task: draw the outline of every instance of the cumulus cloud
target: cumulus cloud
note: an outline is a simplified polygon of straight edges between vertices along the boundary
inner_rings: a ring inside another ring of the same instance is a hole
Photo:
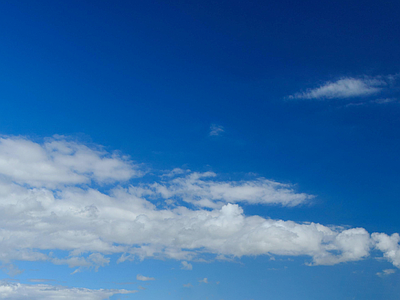
[[[138,274],[136,277],[137,280],[142,281],[151,281],[156,279],[152,277],[148,277]]]
[[[372,239],[374,240],[376,248],[383,252],[385,258],[391,262],[395,266],[399,268],[400,268],[400,247],[399,243],[400,241],[400,237],[398,233],[395,233],[390,236],[384,233],[373,233],[372,235]]]
[[[68,163],[61,163],[50,154],[39,159],[25,159],[21,153],[29,153],[31,148],[40,153],[46,149],[46,144],[38,144],[23,138],[11,138],[2,140],[0,156],[0,261],[6,265],[16,260],[35,261],[42,260],[77,268],[91,268],[96,269],[109,263],[108,255],[118,253],[122,255],[118,261],[149,258],[169,258],[183,261],[202,260],[204,254],[231,259],[248,255],[273,255],[308,256],[312,265],[330,265],[368,258],[372,249],[380,250],[385,258],[400,268],[399,234],[372,233],[372,237],[364,228],[346,228],[265,218],[258,216],[246,216],[238,203],[259,204],[279,204],[291,206],[307,201],[312,196],[295,192],[292,186],[263,179],[236,182],[215,180],[216,173],[175,172],[181,177],[169,177],[153,184],[135,186],[127,184],[121,185],[117,179],[124,180],[135,174],[132,164],[120,156],[113,157],[110,153],[92,154],[100,161],[104,159],[116,160],[115,164],[110,162],[110,176],[95,175],[98,167],[75,167],[81,158],[69,153]],[[96,183],[99,177],[117,181],[111,188],[99,190]],[[192,208],[180,204],[160,206],[156,203],[180,198],[185,203],[195,204]],[[52,250],[69,251],[68,257],[53,257]],[[57,173],[57,167],[65,177],[49,178],[43,174]],[[74,142],[74,147],[93,153],[85,146]],[[77,178],[84,178],[73,185],[67,178]],[[68,146],[70,142],[60,139],[56,143]],[[141,280],[151,278],[139,275],[136,279]],[[28,163],[25,170],[20,158]],[[34,169],[29,161],[35,161]],[[35,168],[39,175],[35,180]],[[130,172],[119,172],[121,168]],[[11,170],[15,166],[19,172]],[[17,145],[18,151],[12,153]]]
[[[0,280],[0,299],[21,300],[29,299],[32,300],[45,300],[66,299],[97,300],[108,299],[112,296],[118,294],[128,294],[138,292],[136,291],[120,289],[113,289],[109,290],[105,289],[95,290],[83,288],[71,288],[60,286],[56,286],[45,284],[39,284],[33,285],[17,283],[1,282]]]
[[[192,270],[193,268],[192,264],[191,264],[186,261],[182,261],[181,264],[181,269],[186,270]]]
[[[213,124],[210,126],[210,130],[209,135],[212,136],[217,136],[221,134],[225,131],[223,126],[215,124]]]
[[[69,141],[60,137],[49,139],[43,144],[36,143],[25,138],[19,137],[7,137],[5,138],[0,138],[0,173],[17,183],[22,184],[27,184],[33,187],[58,187],[61,185],[70,185],[90,183],[92,180],[99,183],[104,183],[127,180],[133,177],[141,174],[135,165],[126,158],[121,156],[116,153],[107,153],[100,148],[96,149],[91,148],[73,141]]]
[[[381,78],[358,78],[346,77],[338,80],[334,82],[329,81],[316,88],[308,90],[305,92],[296,93],[288,98],[295,99],[323,99],[344,98],[348,98],[366,96],[372,95],[377,93],[381,91],[383,87],[387,85],[387,82]]]

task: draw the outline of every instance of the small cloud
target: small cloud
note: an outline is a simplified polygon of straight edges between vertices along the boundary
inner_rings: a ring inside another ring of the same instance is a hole
[[[223,126],[215,124],[212,124],[210,127],[210,131],[209,136],[218,136],[225,131]]]
[[[290,99],[324,99],[345,98],[349,98],[365,96],[375,94],[381,91],[383,86],[387,86],[387,82],[379,77],[373,78],[354,78],[348,77],[346,78],[342,78],[334,82],[329,81],[314,89],[309,89],[305,92],[300,92],[295,94],[288,97]]]
[[[48,282],[55,281],[54,279],[28,279],[29,282],[38,283]]]
[[[145,290],[147,289],[141,286],[137,287],[141,290]]]
[[[379,98],[381,99],[377,99],[373,101],[370,102],[373,103],[380,104],[384,104],[397,102],[399,101],[395,98]]]
[[[142,281],[149,281],[154,280],[156,279],[152,277],[148,277],[138,274],[136,277],[137,280]]]
[[[190,288],[194,286],[190,283],[186,284],[183,284],[183,287]]]
[[[381,272],[377,272],[376,275],[380,277],[382,277],[390,275],[395,273],[397,271],[394,269],[386,269]]]
[[[75,270],[71,273],[69,274],[72,275],[73,275],[77,273],[81,272],[81,269],[79,268]]]
[[[190,172],[190,170],[186,170],[179,168],[175,168],[171,171],[167,172],[166,173],[161,175],[161,177],[175,177],[177,175],[186,174],[184,173]]]
[[[192,264],[189,263],[185,261],[182,261],[181,264],[182,264],[181,269],[186,270],[192,270],[193,268]]]
[[[206,283],[207,284],[208,283],[208,279],[207,278],[203,278],[205,279],[199,280],[199,283]]]
[[[396,98],[379,98],[381,99],[377,99],[365,102],[354,102],[346,104],[344,107],[353,107],[371,105],[383,105],[392,103],[399,103],[398,99]]]
[[[16,266],[12,264],[8,264],[0,266],[0,269],[3,269],[8,275],[12,277],[22,274],[24,271],[25,270],[21,270]]]

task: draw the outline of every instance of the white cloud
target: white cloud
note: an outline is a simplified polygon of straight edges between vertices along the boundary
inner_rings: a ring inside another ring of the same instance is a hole
[[[199,280],[200,283],[206,283],[207,284],[208,283],[208,279],[206,278]]]
[[[192,270],[193,268],[192,264],[191,264],[186,261],[182,261],[181,264],[182,264],[181,269],[186,270]]]
[[[61,185],[69,185],[89,183],[93,180],[99,183],[121,181],[127,180],[133,177],[141,174],[134,165],[130,161],[116,153],[108,153],[98,147],[98,149],[93,149],[79,143],[65,140],[60,137],[49,139],[43,144],[39,144],[22,137],[7,137],[5,138],[0,138],[0,173],[17,183],[22,184],[27,184],[34,187],[57,187]]]
[[[212,136],[218,136],[224,132],[225,131],[223,126],[215,124],[213,124],[210,126],[210,130],[209,135]]]
[[[38,283],[48,282],[55,281],[54,279],[28,279],[29,282]]]
[[[148,277],[138,274],[136,277],[137,280],[142,281],[151,281],[156,279],[152,277]]]
[[[24,270],[20,270],[19,268],[12,264],[8,263],[9,264],[3,264],[0,268],[1,269],[10,276],[13,277],[17,275],[21,274],[25,271]]]
[[[113,289],[109,290],[105,289],[95,290],[83,288],[71,288],[60,286],[56,286],[45,284],[39,284],[33,285],[17,283],[0,282],[0,299],[21,300],[29,299],[32,300],[48,300],[65,299],[98,300],[107,299],[116,294],[128,294],[138,292],[136,291],[132,291],[120,289],[119,290]]]
[[[146,186],[141,186],[148,190],[152,190],[157,196],[166,199],[170,199],[179,198],[186,202],[201,207],[218,208],[227,203],[233,203],[242,202],[250,204],[280,204],[286,206],[294,206],[306,202],[314,197],[314,196],[303,193],[296,193],[291,185],[261,178],[255,180],[245,181],[217,181],[213,180],[217,175],[212,172],[198,173],[194,172],[182,177],[176,178],[170,181],[166,181]],[[148,191],[147,195],[152,195]]]
[[[184,287],[190,288],[194,286],[190,283],[186,284],[183,284],[183,288]]]
[[[56,258],[52,259],[53,263],[58,265],[67,264],[70,268],[79,267],[80,267],[80,269],[74,271],[74,273],[79,272],[81,269],[81,267],[92,268],[97,272],[99,267],[104,267],[104,266],[109,264],[110,260],[110,259],[103,256],[102,254],[98,253],[92,253],[86,258],[78,256],[75,256],[67,258],[62,259]]]
[[[382,277],[390,275],[395,273],[397,271],[394,269],[386,269],[381,272],[377,272],[376,275],[379,275],[377,276]]]
[[[311,263],[328,265],[364,259],[370,255],[371,249],[375,248],[383,252],[383,256],[397,267],[400,267],[400,239],[398,234],[373,233],[371,238],[369,233],[363,228],[346,229],[313,223],[302,223],[244,215],[243,210],[237,203],[244,202],[249,204],[274,203],[293,206],[309,199],[310,195],[295,193],[291,186],[263,179],[236,182],[226,181],[215,181],[215,173],[194,173],[178,178],[173,178],[151,185],[136,186],[121,186],[118,182],[108,190],[98,190],[95,185],[65,185],[68,180],[44,177],[48,165],[52,165],[51,172],[65,174],[66,178],[74,178],[79,175],[91,179],[95,175],[73,170],[71,175],[65,169],[66,163],[53,163],[53,159],[35,159],[39,174],[36,180],[31,163],[26,164],[28,172],[24,172],[24,165],[10,155],[17,142],[19,152],[28,154],[32,146],[40,152],[46,147],[27,140],[11,138],[11,143],[2,141],[0,155],[0,228],[0,261],[6,265],[15,260],[37,261],[42,260],[77,268],[76,273],[83,268],[97,268],[109,264],[107,255],[121,253],[120,262],[137,258],[169,258],[184,261],[201,260],[204,253],[231,259],[248,255],[272,255],[307,256],[311,258]],[[179,205],[160,208],[154,204],[161,200],[177,198],[196,205],[194,209]],[[53,257],[52,250],[69,251],[67,257]],[[75,166],[81,159],[72,155],[68,159],[78,161],[68,163]],[[12,171],[13,166],[17,166],[21,172]],[[126,163],[120,158],[116,158],[119,164]],[[56,140],[61,144],[70,145],[62,140]],[[149,277],[138,275],[138,280]],[[14,157],[23,157],[17,153],[13,153]],[[85,146],[75,144],[79,149]],[[113,175],[114,181],[119,176]]]
[[[381,91],[383,86],[387,85],[386,81],[380,78],[354,78],[349,77],[345,78],[342,78],[334,82],[327,82],[316,88],[308,90],[305,92],[296,93],[288,98],[295,99],[323,99],[344,98],[348,98],[372,95],[377,93]]]
[[[373,233],[372,235],[372,239],[373,239],[375,243],[375,247],[384,253],[384,257],[389,261],[395,266],[399,268],[400,268],[400,247],[399,243],[400,241],[400,237],[398,233],[395,233],[390,236],[384,233]]]

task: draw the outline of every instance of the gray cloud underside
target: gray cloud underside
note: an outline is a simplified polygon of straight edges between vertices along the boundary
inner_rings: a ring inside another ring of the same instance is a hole
[[[315,223],[298,223],[291,221],[265,219],[259,216],[245,216],[238,203],[295,205],[306,202],[311,196],[297,193],[290,186],[263,179],[237,182],[220,182],[212,180],[216,174],[187,172],[180,177],[165,177],[155,184],[122,187],[119,182],[141,174],[138,167],[124,157],[88,148],[81,144],[60,139],[50,140],[44,144],[38,144],[26,139],[8,137],[0,140],[0,259],[4,264],[16,260],[46,260],[58,264],[67,264],[71,267],[96,269],[109,263],[108,255],[117,253],[121,254],[119,262],[136,258],[159,257],[188,261],[201,259],[204,253],[213,254],[217,257],[239,257],[247,255],[305,255],[310,257],[313,264],[329,265],[367,258],[373,249],[380,250],[385,258],[400,268],[399,234],[389,236],[383,233],[369,234],[364,228],[350,228],[330,227]],[[100,182],[115,182],[114,187],[106,193],[94,188]],[[70,255],[65,258],[54,257],[49,251],[56,249],[69,251]],[[194,205],[194,210],[169,201],[175,197]],[[172,205],[165,205],[162,209],[152,204],[154,198]]]

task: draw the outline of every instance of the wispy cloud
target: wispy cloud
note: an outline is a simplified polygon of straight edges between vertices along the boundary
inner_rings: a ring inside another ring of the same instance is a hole
[[[164,199],[181,199],[185,202],[193,204],[200,207],[219,208],[228,203],[237,203],[241,202],[251,204],[279,204],[285,206],[294,206],[305,203],[315,196],[302,193],[297,193],[292,185],[278,182],[261,178],[245,181],[219,181],[214,179],[218,176],[213,172],[206,172],[202,173],[194,172],[190,172],[186,176],[174,178],[171,180],[149,185],[143,185],[138,188],[138,193],[142,195],[146,194],[151,197],[160,197]],[[133,193],[136,188],[132,188]]]
[[[129,294],[137,292],[136,290],[112,289],[103,289],[97,290],[82,288],[71,288],[46,284],[38,284],[34,285],[17,283],[3,282],[0,281],[0,298],[3,299],[17,300],[29,298],[31,300],[42,300],[65,299],[99,300],[108,299],[112,296],[118,294]]]
[[[110,260],[110,259],[103,256],[102,254],[98,253],[92,253],[86,258],[79,256],[74,256],[62,259],[56,258],[52,259],[52,263],[59,265],[65,264],[69,266],[70,268],[79,267],[79,269],[76,269],[72,274],[78,273],[79,272],[84,268],[91,268],[95,270],[97,272],[99,268],[109,264]]]
[[[29,282],[38,283],[49,282],[56,281],[53,279],[28,279]]]
[[[345,105],[344,107],[355,107],[362,106],[379,105],[396,104],[400,103],[397,98],[378,98],[380,99],[369,100],[371,101],[357,102],[352,102]]]
[[[190,288],[194,286],[190,283],[186,284],[183,284],[183,287]]]
[[[137,280],[142,281],[151,281],[156,279],[152,277],[148,277],[138,274],[136,277]]]
[[[345,98],[349,98],[367,96],[380,92],[384,86],[388,84],[385,80],[379,77],[373,78],[359,78],[345,77],[333,82],[329,81],[323,84],[316,88],[310,89],[304,92],[300,92],[293,95],[289,96],[290,99],[322,99]]]
[[[377,272],[376,275],[380,277],[384,277],[395,273],[397,271],[394,269],[386,269],[381,272]]]
[[[215,124],[213,124],[210,126],[210,130],[209,135],[212,136],[218,136],[220,135],[225,131],[223,126]]]

